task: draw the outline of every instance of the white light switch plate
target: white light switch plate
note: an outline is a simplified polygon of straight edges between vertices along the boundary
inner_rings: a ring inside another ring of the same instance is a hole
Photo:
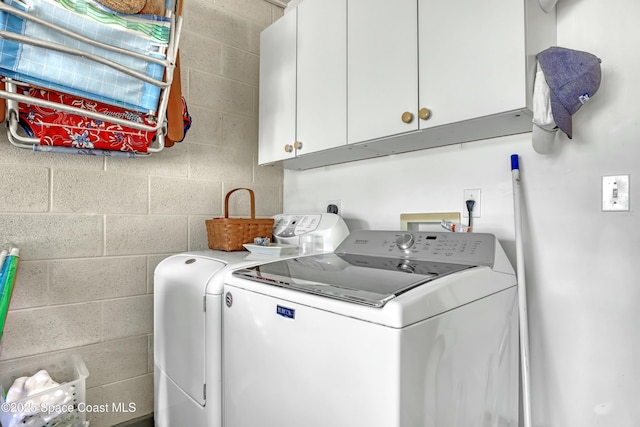
[[[630,183],[629,175],[618,175],[614,176],[602,176],[602,211],[629,211],[630,197],[629,187]]]

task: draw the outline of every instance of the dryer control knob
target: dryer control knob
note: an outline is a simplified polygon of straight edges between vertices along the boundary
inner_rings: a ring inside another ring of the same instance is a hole
[[[396,244],[400,249],[405,250],[409,249],[414,243],[414,238],[412,234],[408,233],[404,233],[397,237],[396,242]]]

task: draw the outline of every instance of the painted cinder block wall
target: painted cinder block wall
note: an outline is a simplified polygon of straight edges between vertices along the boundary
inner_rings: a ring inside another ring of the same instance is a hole
[[[257,167],[257,134],[260,31],[284,14],[281,8],[262,0],[184,0],[184,27],[180,47],[183,90],[194,122],[185,140],[148,158],[124,159],[33,152],[11,146],[3,131],[0,138],[0,244],[14,243],[22,250],[17,279],[0,352],[0,372],[14,365],[40,364],[66,353],[81,354],[91,374],[87,380],[87,400],[90,405],[135,402],[135,413],[88,413],[92,427],[110,426],[153,412],[153,269],[163,259],[171,254],[208,247],[204,219],[223,215],[224,196],[232,187],[251,187],[256,193],[256,216],[270,216],[282,211],[282,169]],[[230,215],[249,215],[248,196],[233,194]]]

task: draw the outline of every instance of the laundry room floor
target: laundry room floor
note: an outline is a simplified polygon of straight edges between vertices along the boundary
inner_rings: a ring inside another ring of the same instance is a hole
[[[112,427],[154,427],[154,420],[152,416],[145,416],[147,417],[142,417],[137,419],[131,420],[124,423],[118,424]]]

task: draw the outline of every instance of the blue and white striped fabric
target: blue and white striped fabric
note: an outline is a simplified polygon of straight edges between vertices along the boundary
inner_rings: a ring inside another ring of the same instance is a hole
[[[171,28],[170,18],[163,16],[144,14],[125,14],[112,10],[95,0],[54,0],[67,9],[80,14],[85,15],[98,22],[109,25],[115,25],[125,29],[135,30],[140,34],[161,42],[166,45],[169,41]]]
[[[153,113],[157,110],[160,88],[90,59],[0,38],[0,74],[22,81],[67,93],[146,113]],[[118,28],[112,25],[105,25],[69,10],[52,0],[5,0],[6,4],[13,6],[40,18],[88,38],[149,56],[164,58],[166,45],[132,31]],[[61,34],[42,25],[0,11],[0,29],[5,30],[92,53],[135,70],[155,79],[162,80],[164,66],[103,49]]]

